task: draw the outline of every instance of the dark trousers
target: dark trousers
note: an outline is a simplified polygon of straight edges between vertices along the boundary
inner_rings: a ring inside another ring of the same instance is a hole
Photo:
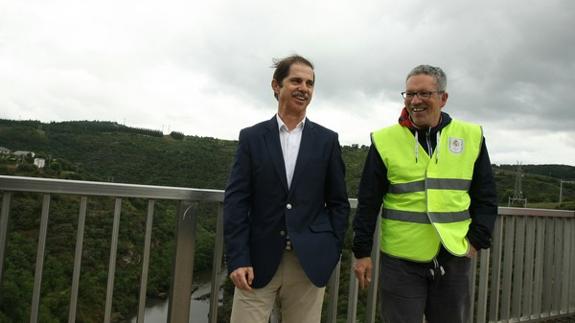
[[[429,263],[418,263],[394,258],[382,253],[380,272],[380,303],[383,322],[388,323],[422,323],[424,315],[428,323],[468,323],[470,310],[470,277],[471,259],[464,257],[449,257],[439,264]]]

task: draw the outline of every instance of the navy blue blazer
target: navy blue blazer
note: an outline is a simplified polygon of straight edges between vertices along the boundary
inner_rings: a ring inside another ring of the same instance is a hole
[[[253,266],[255,278],[251,287],[262,288],[269,282],[278,268],[286,243],[286,233],[290,238],[294,251],[309,279],[317,286],[321,287],[326,285],[340,257],[348,222],[349,206],[345,183],[345,170],[337,133],[312,122],[308,118],[304,125],[301,142],[291,185],[288,190],[286,175],[276,116],[269,120],[241,130],[235,159],[225,192],[224,205],[224,234],[228,273],[240,267]]]

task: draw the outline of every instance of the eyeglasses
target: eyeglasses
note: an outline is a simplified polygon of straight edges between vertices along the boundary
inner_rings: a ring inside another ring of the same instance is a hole
[[[445,91],[422,91],[418,92],[401,92],[402,97],[405,99],[412,99],[416,96],[417,96],[421,99],[428,99],[435,93],[442,93]]]

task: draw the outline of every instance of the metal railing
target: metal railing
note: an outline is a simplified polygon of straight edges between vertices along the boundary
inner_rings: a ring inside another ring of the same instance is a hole
[[[39,322],[40,289],[42,282],[44,259],[51,195],[56,194],[81,196],[77,233],[68,322],[75,322],[82,254],[82,248],[88,197],[110,197],[115,199],[115,203],[111,243],[104,315],[104,322],[111,322],[113,293],[117,254],[120,218],[123,198],[135,198],[148,200],[148,206],[139,298],[137,322],[144,322],[144,311],[146,303],[146,293],[149,265],[151,233],[155,201],[160,200],[172,200],[178,202],[175,256],[173,266],[168,317],[168,322],[188,322],[192,286],[195,243],[195,228],[198,215],[192,208],[192,202],[197,201],[223,202],[223,192],[215,190],[194,189],[94,182],[8,176],[0,176],[0,189],[2,193],[2,209],[0,215],[0,283],[3,278],[3,264],[5,256],[8,223],[13,192],[24,192],[39,193],[43,195],[42,207],[30,315],[30,322]],[[218,223],[216,247],[214,253],[214,264],[213,269],[216,273],[220,271],[223,252],[222,233],[222,224]],[[217,308],[217,296],[212,298],[211,307]],[[222,219],[221,213],[218,217],[218,222]],[[212,314],[215,319],[210,322],[215,322],[216,314]]]
[[[115,199],[106,291],[104,322],[111,322],[112,306],[122,199],[133,198],[148,200],[138,304],[137,322],[144,322],[144,313],[150,258],[152,226],[157,201],[169,200],[178,202],[175,251],[169,297],[168,322],[189,322],[194,260],[196,225],[199,214],[193,207],[193,202],[199,201],[219,203],[218,209],[211,281],[212,290],[208,318],[210,323],[216,323],[219,298],[219,280],[223,255],[223,191],[180,188],[7,176],[0,176],[0,191],[2,195],[2,207],[0,215],[0,284],[2,281],[11,204],[15,192],[39,193],[43,195],[30,314],[30,322],[39,322],[39,309],[50,204],[53,194],[80,196],[74,260],[70,294],[68,321],[75,322],[88,199],[95,197],[110,197]],[[474,297],[472,322],[533,322],[575,314],[575,211],[563,211],[517,208],[499,208],[499,215],[495,229],[492,249],[482,251],[479,258],[474,261],[474,279],[471,285]],[[366,316],[361,322],[376,322],[378,276],[374,275],[366,299],[358,299],[358,285],[353,273],[353,260],[350,265],[347,307],[347,323],[357,322],[357,302],[366,302]],[[337,265],[327,287],[327,322],[336,322],[341,263]],[[378,248],[373,248],[374,272],[378,272],[379,256]],[[374,247],[379,245],[377,235],[374,240]],[[352,208],[356,208],[356,201],[351,199]]]
[[[470,322],[482,323],[487,322],[538,322],[561,317],[575,316],[575,211],[499,207],[493,237],[492,249],[481,251],[478,258],[473,259],[471,289],[473,298]],[[367,316],[363,321],[370,323],[376,322],[375,315],[376,290],[378,282],[374,278],[369,291]],[[357,287],[350,288],[348,318],[347,323],[355,322],[355,312]],[[378,253],[372,253],[374,264],[378,263]],[[356,284],[355,277],[351,276],[352,284]]]

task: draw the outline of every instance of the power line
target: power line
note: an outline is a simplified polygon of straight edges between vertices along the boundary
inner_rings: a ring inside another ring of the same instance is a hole
[[[522,186],[522,180],[523,176],[522,167],[520,162],[517,162],[516,172],[516,176],[514,189],[513,196],[510,196],[508,202],[508,206],[511,207],[514,203],[518,202],[524,205],[522,206],[526,208],[527,200],[527,199],[523,197]]]

